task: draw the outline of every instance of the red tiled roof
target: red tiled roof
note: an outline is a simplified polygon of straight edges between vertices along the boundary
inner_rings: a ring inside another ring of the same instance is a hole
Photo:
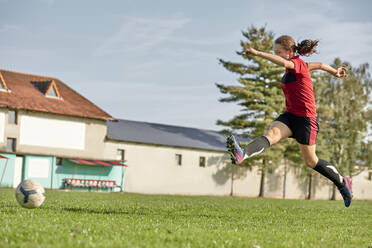
[[[58,79],[50,77],[14,72],[0,69],[0,77],[5,83],[10,92],[0,91],[0,107],[29,110],[43,112],[65,115],[106,120],[115,119],[108,114],[84,97],[63,83]],[[63,100],[44,96],[45,90],[39,86],[45,83],[48,87],[54,83],[58,92],[58,94]]]

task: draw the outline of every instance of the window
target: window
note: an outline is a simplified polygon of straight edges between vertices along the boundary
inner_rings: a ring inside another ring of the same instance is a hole
[[[52,97],[58,97],[55,90],[53,86],[52,85],[50,89],[47,93],[47,96]]]
[[[372,178],[372,172],[371,170],[368,174],[368,180],[370,180],[371,182]]]
[[[11,92],[7,87],[7,86],[1,73],[0,71],[0,91],[5,92]]]
[[[56,164],[57,166],[61,166],[63,163],[63,159],[61,157],[57,157],[56,160]]]
[[[126,160],[125,159],[125,150],[121,149],[118,149],[117,152],[117,160],[122,161]]]
[[[45,96],[49,98],[57,99],[59,100],[63,100],[63,98],[61,96],[57,87],[57,85],[54,80],[47,80],[45,81],[31,81],[31,84]]]
[[[182,165],[182,155],[180,154],[176,154],[175,160],[176,158],[176,164],[180,166]]]
[[[14,110],[9,110],[8,113],[8,123],[13,124],[17,124],[17,112]]]
[[[16,150],[16,139],[14,138],[7,138],[7,146],[6,150],[9,152],[15,152]]]
[[[199,162],[199,166],[201,167],[205,167],[206,163],[206,158],[204,157],[200,157]]]

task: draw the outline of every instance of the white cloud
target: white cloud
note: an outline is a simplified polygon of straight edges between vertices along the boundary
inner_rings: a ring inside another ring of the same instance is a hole
[[[55,0],[37,0],[40,2],[49,6],[49,7],[53,5],[55,2]]]
[[[97,56],[102,56],[123,53],[128,53],[135,54],[147,52],[163,42],[170,40],[176,31],[183,28],[191,20],[182,16],[174,16],[166,19],[152,18],[140,18],[136,17],[128,18],[118,31],[110,37],[106,39],[102,45],[95,50],[94,55]]]
[[[12,31],[21,31],[22,29],[19,25],[9,24],[2,24],[0,27],[0,33]]]
[[[343,22],[339,23],[332,23],[332,31],[330,34],[330,27],[319,27],[319,33],[324,37],[322,45],[322,50],[326,51],[328,55],[332,58],[339,57],[350,62],[354,65],[356,65],[367,62],[371,62],[372,46],[372,23],[350,22]]]
[[[268,13],[271,17],[269,26],[267,25],[268,30],[274,30],[276,38],[280,35],[287,34],[292,36],[297,41],[305,39],[319,39],[319,54],[306,58],[307,61],[321,60],[322,62],[331,63],[335,57],[339,57],[343,60],[349,61],[356,66],[362,63],[371,62],[372,46],[372,22],[343,20],[339,16],[330,14],[330,9],[337,8],[337,11],[341,11],[340,6],[331,5],[331,1],[326,1],[327,5],[322,3],[322,9],[319,5],[309,6],[306,11],[301,11],[297,5],[293,6],[289,5],[286,10],[286,14],[294,18],[283,18],[282,13],[272,12]],[[256,20],[255,24],[259,26],[266,22],[262,17]]]

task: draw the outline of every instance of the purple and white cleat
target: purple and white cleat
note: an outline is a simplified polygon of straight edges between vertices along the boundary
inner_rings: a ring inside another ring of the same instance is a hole
[[[244,158],[244,152],[242,148],[241,148],[233,135],[231,135],[227,137],[227,141],[226,142],[227,148],[231,155],[231,159],[234,165],[235,164],[239,164],[243,162]]]
[[[351,203],[352,199],[352,182],[350,178],[348,177],[344,177],[344,186],[341,188],[339,190],[344,200],[344,203],[346,207],[349,207]]]

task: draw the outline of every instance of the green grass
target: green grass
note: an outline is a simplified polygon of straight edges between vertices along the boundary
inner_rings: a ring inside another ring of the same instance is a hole
[[[353,201],[351,208],[345,208],[342,201],[318,201],[259,199],[231,197],[207,197],[148,195],[121,193],[103,193],[48,191],[45,203],[38,209],[25,209],[19,206],[14,197],[14,189],[0,189],[0,247],[262,247],[366,247],[372,246],[372,201]]]

